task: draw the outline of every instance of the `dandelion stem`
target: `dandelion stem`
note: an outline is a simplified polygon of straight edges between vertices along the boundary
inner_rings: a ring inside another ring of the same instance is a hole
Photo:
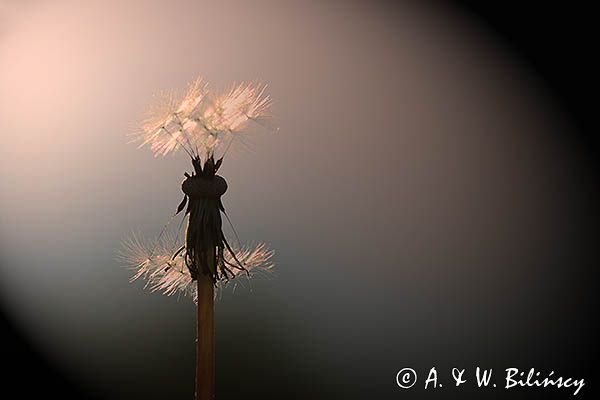
[[[196,382],[196,400],[214,400],[214,388],[215,384],[214,369],[214,307],[213,282],[210,275],[200,272],[197,281],[198,288],[197,323],[197,349]]]

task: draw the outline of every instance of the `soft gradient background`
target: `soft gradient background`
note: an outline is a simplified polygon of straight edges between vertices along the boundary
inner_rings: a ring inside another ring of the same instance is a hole
[[[597,247],[598,177],[571,124],[541,79],[488,35],[482,26],[449,6],[347,2],[55,1],[0,1],[0,305],[14,324],[55,368],[99,398],[192,399],[194,387],[194,305],[186,299],[166,298],[128,283],[129,274],[113,259],[121,241],[134,228],[151,237],[158,233],[181,198],[179,183],[190,162],[182,155],[160,159],[127,143],[127,138],[156,91],[181,88],[200,73],[219,89],[234,81],[260,79],[270,84],[279,133],[257,135],[233,152],[221,170],[231,186],[223,201],[243,241],[266,241],[278,252],[275,278],[224,293],[217,306],[217,389],[219,398],[377,399],[433,396],[420,388],[402,392],[395,384],[396,371],[404,367],[425,368],[533,367],[594,381],[586,365],[596,362],[598,330],[593,326],[598,284],[592,275]],[[569,397],[571,391],[458,391],[448,388],[436,397],[505,397],[517,394]]]

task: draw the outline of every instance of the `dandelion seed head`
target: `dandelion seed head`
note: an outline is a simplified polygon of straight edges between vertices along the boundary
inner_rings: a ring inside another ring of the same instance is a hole
[[[271,97],[265,94],[267,86],[257,83],[243,83],[232,86],[230,90],[222,94],[216,94],[208,90],[208,85],[202,78],[198,78],[188,86],[187,91],[181,96],[171,92],[160,94],[155,104],[149,109],[147,117],[142,121],[141,128],[134,135],[134,140],[140,142],[140,147],[148,146],[156,156],[163,156],[183,149],[191,156],[213,156],[220,146],[224,146],[236,135],[243,134],[249,121],[257,121],[269,118],[268,111],[272,103]]]

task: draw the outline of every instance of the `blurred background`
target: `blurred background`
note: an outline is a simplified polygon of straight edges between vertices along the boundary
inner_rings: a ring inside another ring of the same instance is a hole
[[[146,292],[114,258],[122,240],[135,230],[154,238],[182,198],[179,185],[190,162],[182,155],[158,159],[127,141],[156,92],[183,88],[200,73],[217,89],[238,81],[258,79],[269,84],[279,131],[253,136],[232,152],[221,170],[230,187],[223,201],[243,242],[266,241],[276,252],[277,271],[270,277],[223,293],[217,304],[217,398],[455,398],[569,397],[572,391],[554,389],[474,390],[472,386],[433,392],[417,387],[403,392],[395,383],[396,372],[407,366],[423,373],[429,369],[530,367],[587,380],[579,397],[591,394],[598,382],[596,310],[598,305],[596,269],[598,211],[597,139],[585,93],[596,93],[587,78],[592,66],[576,49],[592,41],[582,29],[563,33],[579,21],[560,9],[548,10],[560,20],[534,21],[535,13],[524,9],[504,19],[502,10],[467,4],[417,2],[139,1],[0,0],[0,307],[4,334],[3,357],[12,366],[3,383],[19,386],[24,398],[50,394],[70,398],[192,399],[194,390],[195,319],[192,301]]]

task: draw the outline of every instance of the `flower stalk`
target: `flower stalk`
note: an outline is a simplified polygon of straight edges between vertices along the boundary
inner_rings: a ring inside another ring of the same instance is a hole
[[[197,346],[196,369],[196,400],[214,400],[215,376],[215,351],[214,340],[215,336],[214,325],[214,287],[213,282],[210,276],[206,274],[199,274],[197,281],[198,296],[197,309]]]

